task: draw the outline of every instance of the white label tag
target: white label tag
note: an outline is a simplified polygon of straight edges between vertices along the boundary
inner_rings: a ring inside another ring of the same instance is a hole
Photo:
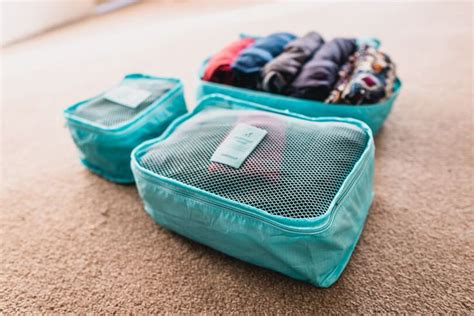
[[[128,107],[133,108],[137,107],[151,95],[151,92],[144,90],[127,86],[118,86],[111,89],[105,93],[103,97],[108,100],[115,103]]]
[[[243,123],[241,123],[236,126],[219,146],[216,150],[211,158],[211,161],[221,163],[238,169],[246,159],[266,135],[268,131]]]

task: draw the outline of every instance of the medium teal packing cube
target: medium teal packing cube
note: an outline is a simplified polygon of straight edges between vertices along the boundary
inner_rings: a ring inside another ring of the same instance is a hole
[[[139,193],[150,216],[162,226],[241,260],[277,271],[296,279],[309,282],[319,287],[328,287],[338,279],[347,264],[360,235],[373,197],[374,146],[371,130],[364,122],[348,118],[311,118],[220,95],[210,95],[200,101],[194,110],[174,121],[161,136],[143,143],[132,151],[132,167]]]
[[[175,118],[187,112],[183,92],[183,85],[179,79],[158,77],[140,74],[128,74],[116,87],[120,89],[126,88],[125,95],[118,96],[129,98],[129,91],[142,93],[143,100],[135,107],[128,107],[109,100],[106,96],[106,92],[95,97],[75,104],[63,110],[73,140],[79,150],[80,160],[87,168],[111,181],[119,183],[133,183],[134,179],[130,166],[130,155],[134,147],[147,140],[159,136]],[[125,92],[122,89],[119,93]]]
[[[365,122],[371,128],[373,133],[377,134],[380,129],[387,118],[400,91],[401,87],[401,81],[397,78],[394,84],[394,91],[390,97],[383,101],[375,104],[358,105],[336,104],[328,104],[323,102],[297,98],[260,91],[253,90],[226,85],[202,80],[201,79],[209,59],[206,59],[202,64],[199,73],[199,81],[197,91],[197,98],[198,100],[207,95],[216,93],[225,95],[243,100],[260,104],[280,110],[288,111],[310,117],[343,117],[354,118]],[[358,38],[358,45],[365,44],[369,44],[378,47],[380,44],[380,40],[373,38]],[[243,37],[250,37],[247,35],[240,35]]]

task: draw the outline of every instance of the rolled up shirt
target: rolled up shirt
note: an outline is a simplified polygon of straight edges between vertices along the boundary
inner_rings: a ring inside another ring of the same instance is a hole
[[[324,39],[316,32],[310,32],[305,35],[290,42],[286,45],[283,52],[264,66],[261,73],[262,79],[262,89],[269,92],[281,94],[285,94],[287,93],[291,83],[300,71],[304,65],[324,43]]]
[[[293,82],[290,88],[289,94],[295,97],[323,101],[329,96],[338,78],[339,69],[347,62],[349,58],[356,50],[356,43],[355,39],[336,38],[324,44],[303,67],[298,75]]]
[[[232,69],[236,80],[235,83],[237,86],[254,89],[258,89],[260,86],[260,73],[263,66],[282,52],[284,48],[288,43],[296,38],[294,34],[283,32],[278,33],[274,33],[268,36],[256,40],[254,44],[246,48],[241,52],[232,65]]]
[[[207,64],[205,71],[202,78],[203,80],[226,84],[230,85],[234,84],[234,76],[232,70],[232,64],[240,53],[241,51],[255,42],[254,38],[244,38],[239,40],[238,40],[231,43],[225,47],[219,52],[213,56],[211,58]]]

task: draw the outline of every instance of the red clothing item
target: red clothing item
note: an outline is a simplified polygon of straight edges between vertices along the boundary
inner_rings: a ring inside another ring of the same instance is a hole
[[[233,42],[228,45],[210,59],[206,67],[202,80],[232,85],[234,78],[231,66],[241,51],[250,45],[254,43],[255,40],[251,38],[244,38]]]

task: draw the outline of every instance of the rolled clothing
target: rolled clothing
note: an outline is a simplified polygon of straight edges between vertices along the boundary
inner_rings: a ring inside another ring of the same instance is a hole
[[[255,42],[254,38],[245,38],[238,40],[231,43],[225,47],[219,52],[212,57],[207,64],[205,71],[203,75],[202,79],[206,81],[210,81],[224,84],[233,85],[234,81],[234,76],[232,70],[232,64],[240,53],[241,51]]]
[[[268,36],[256,40],[255,43],[244,49],[235,60],[232,66],[235,78],[235,85],[246,88],[257,89],[260,87],[260,73],[263,66],[282,52],[284,48],[288,43],[297,37],[293,34],[285,32],[281,32],[279,33],[274,33]]]
[[[325,101],[325,103],[343,103],[342,97],[342,93],[345,89],[349,83],[355,67],[356,53],[350,56],[348,61],[341,68],[339,72],[339,78],[333,89],[328,97]]]
[[[314,54],[324,43],[324,39],[316,32],[310,32],[305,35],[292,41],[286,45],[283,52],[264,66],[262,70],[262,89],[269,92],[281,94],[285,94],[287,93],[291,83],[298,74],[306,61],[311,58]]]
[[[372,46],[364,45],[351,58],[345,67],[350,68],[350,72],[342,74],[338,83],[326,101],[328,103],[341,103],[357,105],[364,104],[373,104],[382,101],[390,96],[393,92],[394,84],[396,77],[396,68],[389,56]]]
[[[303,67],[298,75],[293,82],[290,89],[289,94],[295,97],[323,101],[327,98],[333,89],[334,85],[338,79],[338,73],[340,68],[347,62],[349,58],[356,50],[356,39],[336,38],[324,44]]]

